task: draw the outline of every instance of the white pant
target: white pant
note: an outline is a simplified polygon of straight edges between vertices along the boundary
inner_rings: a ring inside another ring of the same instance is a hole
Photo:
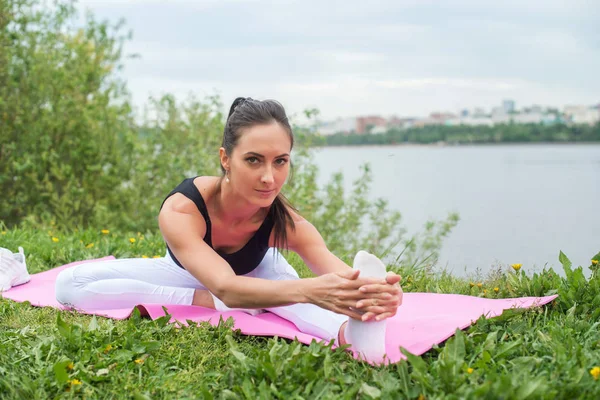
[[[56,300],[66,306],[89,311],[104,309],[133,307],[141,303],[170,304],[191,305],[195,289],[207,289],[186,270],[176,265],[167,251],[165,257],[153,259],[137,258],[100,261],[81,264],[64,270],[58,276],[56,282]],[[268,308],[267,310],[295,324],[300,331],[327,340],[337,340],[339,328],[349,317],[309,304],[295,304],[287,306]],[[288,280],[299,279],[298,274],[277,250],[271,247],[256,269],[243,276],[274,280]]]

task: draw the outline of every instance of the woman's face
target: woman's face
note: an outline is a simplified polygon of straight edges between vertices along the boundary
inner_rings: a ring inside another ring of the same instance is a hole
[[[236,146],[229,157],[223,157],[225,151],[221,151],[222,163],[229,172],[230,183],[235,192],[247,199],[252,204],[261,207],[267,207],[271,205],[288,177],[290,164],[291,140],[288,133],[277,122],[265,125],[257,125],[245,129],[240,136]]]

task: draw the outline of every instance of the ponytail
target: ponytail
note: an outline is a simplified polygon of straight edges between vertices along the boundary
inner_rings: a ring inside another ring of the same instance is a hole
[[[289,210],[291,209],[297,211],[291,204],[287,198],[281,193],[279,193],[273,202],[269,211],[269,215],[273,222],[274,247],[281,251],[284,250],[288,250],[287,235],[287,227],[289,227],[293,230],[295,230],[295,224]]]

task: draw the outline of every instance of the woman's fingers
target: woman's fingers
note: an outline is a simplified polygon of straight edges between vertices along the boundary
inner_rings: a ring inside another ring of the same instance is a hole
[[[361,309],[368,307],[377,306],[389,307],[394,306],[399,306],[400,300],[396,297],[390,295],[386,293],[384,294],[379,294],[375,297],[363,298],[358,301],[355,306],[356,308]]]
[[[400,282],[402,278],[401,277],[401,276],[395,273],[390,271],[391,272],[388,272],[386,277],[385,279],[388,284],[393,285]]]
[[[354,319],[361,320],[363,314],[349,307],[336,307],[332,310],[339,314],[341,314],[349,316],[349,317]]]
[[[364,322],[369,321],[381,321],[388,318],[392,317],[396,315],[396,311],[392,312],[388,311],[388,312],[379,313],[369,312],[362,314],[361,320]]]
[[[360,292],[365,294],[382,293],[388,293],[394,296],[399,294],[401,289],[398,284],[390,285],[386,283],[383,284],[379,283],[371,284],[365,285],[359,288]]]

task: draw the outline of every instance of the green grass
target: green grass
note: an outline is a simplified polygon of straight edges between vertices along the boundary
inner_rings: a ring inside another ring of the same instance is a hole
[[[600,364],[600,279],[594,274],[587,280],[581,267],[573,269],[565,256],[561,253],[564,275],[548,270],[531,274],[525,265],[518,273],[507,267],[483,279],[460,279],[443,272],[434,274],[423,270],[398,269],[404,278],[403,290],[467,294],[490,297],[534,296],[558,293],[560,297],[548,306],[527,310],[511,310],[492,320],[480,319],[471,327],[420,357],[409,355],[408,360],[390,366],[374,367],[354,360],[342,350],[314,343],[309,346],[277,338],[247,337],[231,330],[229,320],[214,328],[206,323],[179,328],[167,323],[167,317],[153,321],[136,315],[123,322],[0,300],[0,399],[57,398],[250,398],[312,399],[319,398],[351,399],[358,398],[491,398],[521,399],[530,398],[600,398],[600,380],[595,380],[589,370]],[[164,255],[164,245],[159,235],[150,233],[101,233],[99,229],[65,233],[23,229],[0,232],[0,246],[15,250],[19,244],[26,248],[30,272],[35,273],[69,262],[112,254],[118,257]],[[291,254],[290,261],[305,275],[309,273]]]

